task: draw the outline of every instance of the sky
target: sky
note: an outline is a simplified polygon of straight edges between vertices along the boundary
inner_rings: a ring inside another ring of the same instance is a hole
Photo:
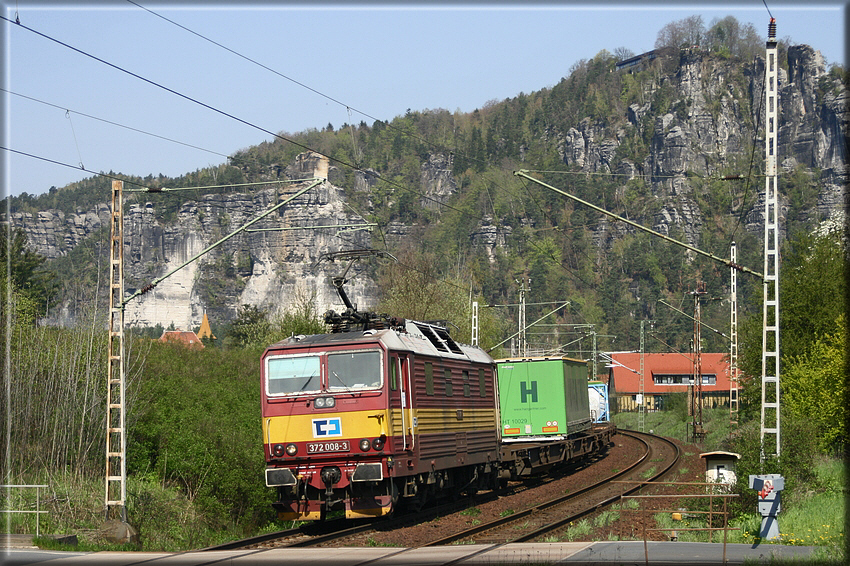
[[[226,161],[228,155],[286,133],[392,119],[410,110],[443,109],[468,113],[487,104],[556,85],[577,62],[623,46],[637,54],[653,49],[659,31],[668,23],[699,14],[708,28],[713,19],[732,15],[742,23],[752,23],[765,38],[770,16],[776,17],[777,36],[820,50],[828,63],[845,64],[844,4],[777,1],[614,3],[402,3],[256,2],[249,5],[219,2],[165,2],[157,0],[66,2],[0,0],[2,139],[0,158],[1,195],[40,194],[101,172],[174,177]]]

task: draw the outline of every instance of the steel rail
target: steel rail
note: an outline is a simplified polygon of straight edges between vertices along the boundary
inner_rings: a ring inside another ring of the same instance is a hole
[[[527,542],[588,515],[601,509],[609,506],[621,500],[624,496],[631,495],[667,474],[679,460],[681,452],[678,446],[674,443],[659,436],[649,435],[655,439],[663,441],[674,449],[674,456],[668,465],[645,481],[637,484],[633,487],[628,489],[623,493],[604,500],[591,507],[579,512],[544,526],[531,532],[511,540],[512,543],[523,542]],[[637,438],[634,434],[648,434],[646,433],[637,433],[634,431],[629,431],[624,434]]]
[[[464,498],[464,500],[443,505],[415,514],[402,514],[391,519],[380,518],[352,526],[347,526],[348,520],[340,519],[325,523],[313,523],[296,528],[261,535],[202,549],[203,551],[214,550],[233,550],[300,535],[308,536],[309,538],[288,543],[277,544],[274,548],[312,547],[357,534],[374,530],[380,525],[383,530],[413,522],[420,523],[446,514],[460,511],[469,507],[473,498]],[[645,451],[631,466],[610,476],[603,480],[569,494],[513,515],[424,544],[399,550],[391,556],[419,548],[447,544],[517,520],[536,511],[540,511],[579,496],[627,474],[649,458],[651,454],[648,444],[630,431],[618,431],[627,436],[635,438],[645,446]],[[498,498],[502,490],[494,490],[485,495],[477,494],[475,504]],[[328,532],[315,535],[305,531],[315,528],[324,528],[321,524],[332,529]],[[511,492],[521,492],[532,488],[525,481]],[[353,566],[375,562],[376,558]],[[543,480],[543,484],[555,480]]]
[[[576,514],[545,526],[500,544],[523,542],[536,538],[561,526],[614,503],[622,497],[640,489],[650,482],[668,472],[678,459],[679,455],[678,447],[670,441],[654,435],[632,431],[617,430],[618,432],[636,439],[644,445],[646,450],[643,455],[630,466],[622,471],[581,489],[512,515],[479,525],[455,534],[432,541],[422,546],[436,546],[450,544],[499,527],[512,523],[550,508],[577,498],[614,481],[633,471],[650,457],[651,449],[646,441],[638,436],[640,434],[661,440],[671,445],[676,450],[676,456],[668,466],[648,480],[620,494],[597,503]],[[489,552],[494,547],[489,547],[485,550]]]
[[[296,528],[288,529],[271,533],[268,533],[217,545],[199,549],[200,552],[209,551],[213,551],[232,550],[239,549],[269,541],[298,535],[302,533],[301,529],[297,527]]]
[[[457,541],[516,521],[553,506],[566,502],[591,491],[629,473],[649,457],[650,451],[648,444],[641,439],[634,437],[644,444],[645,450],[644,454],[630,466],[604,479],[566,495],[559,497],[523,511],[479,525],[470,528],[458,533],[429,542],[422,546],[436,546],[450,544]],[[624,434],[628,436],[634,435]]]
[[[308,523],[295,528],[250,537],[201,549],[198,551],[236,550],[276,540],[299,536],[309,536],[309,539],[297,541],[291,544],[280,544],[274,548],[297,547],[310,547],[365,531],[376,529],[376,525],[388,528],[424,522],[443,515],[458,512],[470,507],[473,498],[464,499],[424,510],[417,513],[401,513],[391,518],[381,518],[351,527],[345,527],[346,519],[335,519],[322,523]],[[504,490],[493,490],[486,493],[480,493],[475,496],[474,504],[476,505],[498,499],[500,494],[504,494]],[[512,495],[554,481],[547,478],[532,486],[525,482],[519,486],[509,490]],[[331,531],[313,536],[309,530],[323,529],[328,526]]]

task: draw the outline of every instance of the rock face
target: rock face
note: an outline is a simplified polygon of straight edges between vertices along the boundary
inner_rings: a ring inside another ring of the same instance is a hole
[[[760,60],[751,68],[740,69],[736,64],[719,62],[705,54],[682,54],[675,74],[661,74],[656,81],[643,85],[647,92],[665,89],[670,93],[669,112],[650,118],[650,103],[630,106],[626,114],[628,125],[604,126],[586,118],[566,132],[553,134],[562,162],[588,173],[611,172],[623,175],[623,182],[637,175],[648,176],[652,192],[661,205],[654,218],[644,223],[667,235],[675,227],[683,231],[688,243],[698,246],[704,223],[687,174],[703,177],[715,175],[741,157],[755,124],[762,129],[764,122],[763,97],[764,60]],[[798,165],[821,170],[817,211],[818,219],[842,222],[846,200],[848,131],[848,92],[839,79],[827,74],[822,56],[808,45],[788,48],[788,70],[780,69],[780,105],[779,155],[785,158],[783,165],[787,173]],[[624,139],[635,134],[652,137],[650,153],[640,162],[615,156]],[[758,233],[762,225],[762,207],[757,205],[746,218],[747,230]],[[745,93],[733,77],[743,73],[748,89]],[[596,229],[603,232],[608,228],[608,222],[601,222]],[[596,241],[606,241],[601,232],[594,237]]]
[[[127,326],[147,327],[172,325],[181,330],[199,326],[205,312],[215,321],[228,321],[242,304],[258,305],[273,314],[313,299],[320,313],[325,308],[345,309],[329,279],[341,274],[347,264],[319,262],[323,253],[371,248],[369,230],[343,232],[333,225],[366,223],[346,206],[345,191],[325,181],[195,260],[189,260],[310,184],[306,182],[276,185],[254,193],[204,194],[199,200],[182,203],[173,222],[158,221],[155,201],[127,205],[124,222],[125,296],[129,297],[144,286],[159,281],[153,289],[130,300],[124,309]],[[13,225],[25,229],[35,250],[49,258],[58,257],[88,235],[110,223],[108,205],[100,205],[93,211],[67,217],[59,211],[45,211],[36,215],[12,214]],[[352,301],[367,309],[376,293],[374,282],[363,274],[364,267],[356,263],[347,275],[346,291]],[[328,161],[314,156],[302,156],[292,170],[293,177],[301,179],[328,175]],[[73,322],[59,308],[47,322],[56,324]]]
[[[229,320],[241,304],[257,305],[274,313],[313,299],[319,312],[343,307],[328,279],[343,272],[347,264],[318,261],[327,252],[370,248],[372,239],[368,230],[344,231],[331,225],[366,223],[347,203],[356,194],[360,205],[373,212],[377,174],[372,170],[358,171],[348,178],[318,154],[304,153],[288,166],[274,165],[275,176],[289,179],[322,178],[327,180],[193,262],[188,261],[219,240],[289,197],[305,183],[270,183],[266,188],[248,193],[209,194],[184,201],[173,220],[166,221],[155,199],[128,205],[125,214],[125,272],[127,295],[173,271],[151,290],[127,303],[126,320],[130,325],[191,328],[199,325],[205,311],[215,323]],[[641,223],[665,234],[682,233],[688,244],[698,246],[707,226],[692,179],[716,176],[732,167],[748,167],[752,133],[762,128],[764,61],[747,66],[688,51],[680,55],[674,72],[656,72],[641,85],[648,101],[655,92],[664,92],[667,103],[658,115],[649,102],[631,105],[619,120],[604,124],[587,117],[563,131],[548,129],[544,138],[554,145],[563,163],[589,174],[617,173],[620,198],[630,180],[646,179],[646,189],[657,205]],[[800,167],[819,172],[817,205],[808,213],[822,220],[842,223],[846,202],[848,130],[848,92],[840,80],[826,71],[822,56],[809,46],[789,47],[787,69],[780,72],[779,154],[783,173],[790,174]],[[11,224],[25,231],[34,250],[50,259],[60,257],[109,223],[109,207],[106,203],[70,214],[55,210],[11,214]],[[423,157],[420,167],[419,205],[438,216],[442,208],[460,189],[452,174],[452,153],[433,152]],[[509,245],[512,228],[502,219],[487,216],[468,230],[473,244],[493,262],[498,249]],[[375,306],[376,286],[363,263],[356,263],[348,274],[347,294],[363,309]],[[603,253],[615,238],[633,229],[603,218],[594,227],[593,241]],[[423,228],[393,221],[383,229],[383,241],[392,248],[420,234]],[[763,206],[758,202],[744,218],[745,229],[761,238]],[[649,142],[649,152],[629,153],[628,142],[636,138]],[[70,323],[74,317],[59,307],[47,323]],[[755,185],[752,192],[763,193],[764,187]],[[337,184],[347,184],[351,195]]]

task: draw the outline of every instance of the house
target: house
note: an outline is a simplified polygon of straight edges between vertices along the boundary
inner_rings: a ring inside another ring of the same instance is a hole
[[[643,397],[641,398],[640,374],[641,362],[641,354],[637,352],[610,353],[611,361],[609,365],[609,401],[612,412],[637,411],[641,401],[646,410],[663,410],[672,393],[693,394],[694,374],[694,363],[692,357],[677,353],[644,353],[644,364]],[[702,382],[701,392],[703,407],[709,408],[729,405],[731,383],[729,373],[728,353],[702,353],[700,359]]]
[[[616,63],[616,71],[627,70],[630,72],[654,60],[659,57],[665,56],[669,57],[675,54],[676,50],[669,47],[663,47],[658,49],[652,50],[620,61]]]
[[[740,459],[740,455],[736,453],[721,451],[714,451],[700,454],[701,458],[705,459],[706,465],[705,481],[708,483],[714,483],[723,484],[724,488],[720,491],[728,493],[737,481],[736,470],[736,463]]]
[[[202,349],[204,346],[200,338],[192,331],[187,331],[176,330],[172,331],[164,331],[159,340],[162,342],[177,343],[182,344],[191,349]]]

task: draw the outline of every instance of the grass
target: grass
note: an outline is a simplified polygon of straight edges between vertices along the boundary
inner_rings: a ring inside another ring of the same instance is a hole
[[[577,539],[587,537],[592,530],[592,525],[588,519],[583,519],[575,523],[571,522],[566,531],[563,532],[562,536],[558,537],[561,541],[573,542]]]
[[[471,507],[460,512],[460,515],[469,516],[476,516],[481,514],[481,510],[479,508],[475,507]]]
[[[802,490],[792,493],[784,493],[782,499],[782,510],[778,518],[780,529],[779,541],[762,541],[759,537],[761,518],[755,509],[731,520],[731,525],[741,530],[728,532],[728,542],[751,544],[755,543],[812,546],[818,547],[811,560],[833,563],[843,563],[845,559],[845,495],[847,488],[847,478],[844,462],[839,459],[823,459],[815,462],[816,480]],[[730,433],[728,408],[704,410],[704,423],[708,433],[699,448],[706,451],[722,448]],[[651,412],[645,414],[645,430],[661,435],[687,441],[687,424],[670,412]],[[705,525],[705,519],[698,515],[674,522],[669,513],[657,514],[658,526],[664,528],[700,527]],[[613,416],[613,422],[623,429],[638,429],[638,413],[621,413]],[[708,541],[708,533],[693,531],[678,531],[678,540]],[[722,541],[722,532],[715,532],[713,538],[714,542]],[[686,451],[686,456],[693,456],[694,450]],[[679,474],[686,474],[689,470],[681,469]],[[809,559],[803,563],[813,563]]]
[[[771,541],[760,539],[761,516],[756,513],[745,514],[730,520],[730,526],[740,529],[727,532],[727,542],[750,544],[775,544],[819,547],[815,554],[816,561],[843,563],[845,558],[845,505],[844,486],[846,482],[846,471],[841,461],[832,460],[816,463],[815,468],[817,479],[813,486],[818,489],[788,502],[784,501],[778,518],[780,533],[779,539]],[[708,524],[704,515],[686,516],[682,521],[674,521],[669,513],[657,513],[655,517],[659,528],[703,528]],[[695,531],[678,531],[678,541],[709,542],[708,532]],[[714,531],[713,542],[723,541],[722,531]]]
[[[779,544],[821,547],[818,554],[824,560],[843,563],[845,559],[845,507],[846,473],[843,462],[836,460],[818,462],[815,467],[817,478],[815,485],[820,490],[800,497],[786,505],[784,500],[782,510],[778,518],[780,530]],[[744,533],[745,540],[758,540],[758,528]]]
[[[598,515],[594,518],[593,525],[596,527],[606,527],[610,525],[616,521],[620,518],[620,514],[618,510],[609,509],[603,511]]]
[[[611,505],[611,509],[615,510],[626,509],[639,509],[640,505],[637,499],[626,499],[624,503],[618,503]]]
[[[653,411],[645,413],[645,423],[644,430],[662,436],[669,437],[684,441],[688,441],[687,434],[690,420],[683,422],[678,416],[674,416],[674,411]],[[707,433],[702,445],[707,449],[716,449],[729,437],[730,429],[728,408],[703,409],[703,420]],[[639,414],[633,413],[626,413],[618,413],[612,416],[612,422],[619,427],[627,429],[638,430],[639,426]]]
[[[370,547],[396,547],[397,545],[391,543],[387,543],[376,541],[374,538],[370,537],[367,540],[367,545]]]
[[[640,476],[643,479],[647,479],[654,475],[656,471],[656,468],[657,467],[653,466],[641,473]]]
[[[49,484],[49,488],[41,490],[39,507],[50,512],[40,516],[39,530],[41,534],[62,535],[77,535],[78,545],[62,544],[49,537],[39,537],[36,542],[39,548],[88,552],[121,550],[126,551],[138,550],[176,552],[211,546],[252,535],[235,524],[217,527],[205,524],[203,511],[177,487],[151,478],[129,476],[127,480],[128,522],[139,531],[141,541],[139,545],[118,545],[109,543],[100,531],[104,521],[103,478],[84,478],[76,474],[61,472],[46,478],[33,477],[22,483]],[[10,490],[8,494],[3,489],[0,504],[5,509],[35,509],[35,490]],[[4,531],[12,533],[35,533],[34,514],[8,514]],[[274,521],[265,527],[271,531],[282,530],[292,524]]]

